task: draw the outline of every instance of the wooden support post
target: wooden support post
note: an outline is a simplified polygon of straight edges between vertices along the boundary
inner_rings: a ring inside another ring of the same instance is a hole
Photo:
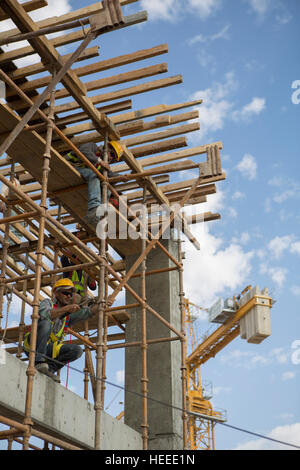
[[[181,369],[182,391],[182,407],[183,437],[183,448],[187,450],[187,438],[188,434],[187,421],[187,373],[186,358],[187,354],[186,329],[185,306],[184,301],[183,280],[183,275],[182,254],[181,245],[182,243],[180,239],[178,242],[178,259],[182,267],[179,270],[179,301],[181,316],[181,332],[182,336],[180,340],[181,342]]]
[[[36,266],[36,275],[34,292],[33,309],[30,342],[29,362],[28,367],[26,372],[27,376],[27,381],[26,398],[24,420],[24,425],[26,425],[28,430],[24,436],[23,445],[23,450],[28,450],[29,441],[33,423],[31,419],[32,398],[33,390],[33,382],[36,371],[35,368],[35,356],[37,336],[37,329],[39,316],[38,312],[39,306],[40,291],[41,283],[42,261],[44,250],[44,236],[47,206],[47,194],[48,178],[50,169],[51,145],[53,130],[54,115],[53,111],[55,100],[55,89],[53,89],[51,95],[51,101],[48,126],[47,127],[47,134],[45,150],[43,157],[42,190],[41,202],[40,206],[41,210],[40,214],[38,242]]]
[[[142,430],[143,450],[148,450],[149,425],[148,424],[148,386],[147,363],[147,347],[148,349],[147,340],[146,315],[146,308],[145,306],[147,301],[146,294],[146,258],[144,258],[141,265],[141,297],[143,302],[141,310],[141,319],[142,325],[141,330],[142,334],[141,343],[142,365],[141,390],[142,390],[142,405],[143,409],[142,414],[142,422],[141,426]],[[143,225],[147,227],[147,213],[145,204],[146,196],[146,184],[143,189],[143,212],[142,217]],[[141,253],[145,252],[146,246],[146,238],[145,240],[146,233],[143,233],[142,238],[142,242]]]
[[[95,450],[101,450],[101,437],[100,433],[101,429],[101,416],[103,409],[103,401],[101,395],[103,390],[101,382],[102,381],[103,363],[103,333],[104,317],[106,305],[105,296],[105,276],[106,272],[104,260],[106,257],[106,240],[104,236],[100,239],[100,252],[99,254],[102,259],[100,266],[100,269],[98,285],[98,298],[99,304],[97,328],[97,334],[96,367],[96,389],[95,412]],[[107,172],[105,169],[103,173],[104,179],[101,185],[102,189],[102,203],[105,208],[108,202],[107,191],[107,182],[106,180]],[[106,164],[108,163],[108,133],[106,133],[104,143],[104,155],[103,159]]]
[[[2,263],[1,267],[0,284],[0,328],[1,326],[1,320],[3,317],[3,299],[5,292],[5,279],[7,267],[7,258],[9,243],[9,236],[10,226],[9,221],[5,227],[3,246]],[[10,183],[13,184],[14,178],[14,162],[11,166],[10,177]],[[10,219],[11,209],[9,205],[6,205],[5,212],[6,219]]]

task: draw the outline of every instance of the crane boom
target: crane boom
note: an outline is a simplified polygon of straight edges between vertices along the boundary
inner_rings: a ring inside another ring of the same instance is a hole
[[[228,320],[216,330],[206,339],[200,344],[197,347],[187,358],[187,363],[192,370],[205,363],[209,358],[213,357],[236,337],[240,334],[240,321],[254,306],[272,307],[272,298],[265,295],[254,295],[246,304],[237,309],[237,310],[233,317]]]

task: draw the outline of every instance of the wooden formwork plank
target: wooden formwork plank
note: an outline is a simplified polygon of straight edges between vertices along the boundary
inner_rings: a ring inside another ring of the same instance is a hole
[[[152,81],[144,84],[115,91],[91,97],[90,99],[93,104],[97,104],[102,103],[109,101],[123,98],[147,92],[166,87],[182,83],[182,78],[181,74],[176,76]],[[75,101],[57,106],[54,107],[55,115],[63,112],[68,112],[78,108],[81,106]]]
[[[45,141],[37,133],[28,131],[23,131],[13,143],[7,151],[12,160],[20,163],[37,181],[42,182],[42,170],[43,156],[45,149]],[[71,165],[51,147],[50,171],[49,176],[48,190],[52,192],[71,187],[76,187],[83,183],[83,180],[73,166]],[[0,132],[4,129],[8,131],[12,129],[16,126],[20,119],[5,104],[0,104]],[[65,203],[71,205],[75,198],[78,211],[83,216],[87,209],[87,191],[80,191],[63,194],[63,199]]]
[[[29,55],[35,54],[36,52],[32,46],[27,46],[21,48],[1,53],[0,54],[0,64],[4,64],[13,60],[23,58]],[[67,45],[84,39],[86,33],[81,30],[79,30],[63,36],[58,36],[54,38],[49,40],[49,41],[54,47],[58,47]]]
[[[190,148],[166,154],[148,158],[141,160],[141,163],[144,168],[146,167],[177,160],[198,155],[205,154],[209,145],[218,145],[221,150],[222,148],[222,142],[218,142],[215,144],[211,144]],[[120,163],[115,166],[116,172],[120,172],[128,170],[128,165],[125,163]]]
[[[60,16],[56,16],[51,18],[47,18],[39,21],[35,23],[38,29],[45,27],[56,25],[63,24],[79,19],[100,13],[103,9],[102,2],[97,2],[93,4],[82,8],[78,10],[74,10],[70,12]],[[0,33],[0,40],[11,37],[20,33],[20,31],[17,27],[3,33]],[[120,0],[121,5],[125,5],[136,2],[138,0]]]
[[[21,67],[13,71],[8,72],[8,76],[13,80],[15,80],[37,74],[43,72],[47,70],[42,62],[39,62],[34,64]],[[75,62],[79,62],[99,56],[99,46],[92,46],[94,47],[87,48],[80,56]],[[67,54],[62,56],[62,60],[66,62],[70,58],[72,54]],[[23,90],[23,83],[18,86]],[[50,79],[50,76],[47,76],[47,79]]]
[[[22,4],[22,6],[25,10],[26,12],[30,12],[44,7],[48,5],[48,4],[47,0],[32,0]],[[0,7],[0,21],[6,20],[10,18],[9,17]]]
[[[122,137],[126,135],[131,135],[145,131],[156,129],[161,127],[168,126],[185,121],[195,119],[199,117],[199,111],[191,111],[193,112],[184,113],[173,116],[169,115],[156,117],[153,121],[144,122],[143,120],[136,121],[132,121],[128,123],[117,125],[117,129]],[[83,124],[75,125],[70,126],[63,130],[64,136],[73,135],[85,132],[95,130],[95,125],[91,122]],[[64,143],[59,143],[53,146],[59,151],[67,148]]]
[[[115,116],[112,117],[112,122],[115,124],[119,124],[132,121],[137,119],[141,119],[160,115],[166,113],[189,107],[196,106],[202,103],[202,99],[197,101],[193,101],[185,102],[173,105],[167,105],[163,104],[150,107],[135,111],[133,111]]]
[[[154,57],[168,52],[168,47],[167,43],[162,45],[156,46],[149,49],[145,49],[132,53],[96,62],[73,69],[79,78],[80,77],[108,70],[117,67],[130,64],[142,60]],[[46,70],[44,64],[40,63],[25,67],[24,67],[8,75],[12,78],[19,78]],[[46,86],[50,83],[51,78],[50,76],[46,76],[32,81],[28,84],[19,86],[24,91],[35,88]],[[83,60],[85,53],[87,56],[87,49],[78,60]],[[65,61],[69,58],[70,54],[62,56]],[[91,51],[97,48],[98,49],[97,45],[96,47],[90,48]]]
[[[136,80],[167,72],[168,71],[168,67],[166,63],[165,63],[155,65],[112,76],[99,79],[84,83],[87,92],[125,83]],[[28,91],[44,87],[43,80],[39,79],[30,81],[19,87],[24,91]],[[55,98],[59,99],[71,96],[70,95],[69,91],[63,88],[56,92]],[[16,94],[14,91],[8,91],[6,96],[8,97]],[[12,106],[15,110],[18,107],[16,102],[12,102]]]
[[[152,142],[158,141],[162,139],[167,139],[178,135],[196,131],[199,130],[200,126],[199,123],[194,123],[192,124],[188,124],[186,125],[173,127],[172,129],[166,130],[160,132],[144,134],[140,136],[132,138],[122,139],[120,141],[121,144],[125,144],[127,147],[131,147]],[[86,142],[99,142],[103,140],[99,134],[94,132],[95,133],[84,134],[73,138],[72,141],[75,145],[80,145]],[[58,143],[57,147],[54,145],[55,148],[60,151],[65,151],[68,149],[67,145]],[[126,136],[126,132],[122,133],[118,128],[121,136],[125,134]],[[160,143],[163,144],[163,141]]]

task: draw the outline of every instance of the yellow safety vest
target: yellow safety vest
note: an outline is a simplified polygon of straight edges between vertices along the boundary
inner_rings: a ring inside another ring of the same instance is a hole
[[[53,343],[52,356],[54,360],[59,354],[60,349],[63,344],[63,340],[66,333],[65,331],[68,325],[69,321],[69,315],[67,315],[64,319],[64,320],[60,329],[55,335],[53,332],[54,321],[51,321],[51,330],[50,337],[47,343],[48,344]],[[30,349],[29,336],[31,332],[29,331],[25,334],[24,338],[23,349],[29,353]],[[52,303],[52,307],[57,308],[57,304]]]
[[[70,152],[64,156],[68,161],[74,164],[79,167],[85,168],[86,166],[76,154],[73,154],[73,152]],[[99,172],[101,170],[101,166],[99,163],[96,167]]]
[[[72,281],[75,287],[77,293],[81,295],[82,296],[84,296],[84,276],[82,271],[82,273],[80,281],[79,278],[78,274],[76,270],[74,270],[72,274]]]

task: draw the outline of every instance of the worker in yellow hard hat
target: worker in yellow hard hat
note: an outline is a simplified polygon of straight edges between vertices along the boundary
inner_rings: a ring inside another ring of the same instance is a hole
[[[88,224],[95,225],[98,223],[100,217],[97,214],[97,210],[100,205],[102,200],[101,193],[101,184],[100,180],[96,174],[92,169],[85,165],[77,154],[73,152],[69,152],[65,157],[72,165],[74,165],[83,178],[88,182],[88,211],[84,219]],[[93,165],[101,172],[104,170],[108,171],[107,177],[120,176],[119,173],[113,172],[110,169],[110,165],[118,161],[122,158],[123,152],[122,146],[116,141],[110,141],[108,144],[108,164],[104,162],[103,157],[104,151],[103,146],[98,146],[94,143],[91,142],[80,145],[78,148]],[[122,177],[122,181],[128,181],[129,176],[123,175]]]
[[[98,309],[97,303],[90,307],[83,308],[74,302],[75,298],[75,287],[72,281],[68,278],[62,278],[55,283],[52,289],[52,299],[47,298],[41,301],[38,312],[39,316],[37,334],[35,361],[35,369],[49,376],[58,383],[59,379],[55,373],[68,363],[77,359],[81,356],[83,351],[79,345],[71,344],[63,344],[63,340],[66,333],[66,329],[75,323],[89,318],[95,315]],[[25,335],[24,342],[24,351],[29,357],[30,345],[30,331]]]

